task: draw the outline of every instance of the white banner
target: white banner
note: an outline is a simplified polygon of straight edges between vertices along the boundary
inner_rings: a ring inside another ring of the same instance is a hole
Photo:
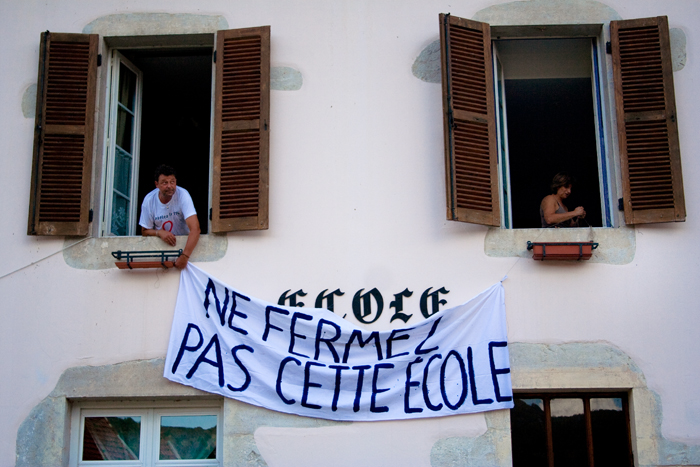
[[[273,410],[305,416],[338,420],[367,421],[430,417],[513,408],[505,316],[504,290],[499,282],[466,303],[440,312],[414,326],[384,331],[370,331],[355,326],[326,309],[286,307],[259,300],[221,283],[190,263],[182,273],[163,377],[176,382]]]

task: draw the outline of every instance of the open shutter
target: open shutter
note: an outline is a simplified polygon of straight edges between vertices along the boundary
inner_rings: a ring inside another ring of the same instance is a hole
[[[441,14],[440,19],[441,60],[442,76],[447,198],[447,219],[494,226],[500,225],[496,136],[490,29],[488,24]]]
[[[611,38],[618,128],[625,222],[631,224],[684,221],[686,216],[681,169],[680,153],[674,93],[668,23],[666,17],[611,21]]]
[[[46,31],[41,37],[31,188],[28,227],[28,235],[84,235],[88,234],[96,87],[98,35],[50,33]]]
[[[213,183],[212,208],[212,232],[220,232],[268,229],[269,155],[270,26],[254,28],[218,31],[217,35]]]

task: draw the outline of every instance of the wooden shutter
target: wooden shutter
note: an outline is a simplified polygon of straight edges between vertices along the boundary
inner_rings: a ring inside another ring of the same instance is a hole
[[[488,24],[441,14],[440,21],[441,55],[447,198],[447,219],[494,226],[500,226],[500,218],[494,100],[490,28]]]
[[[50,33],[46,31],[41,37],[33,159],[28,228],[28,235],[88,235],[93,148],[94,119],[96,87],[98,35]]]
[[[270,26],[217,32],[214,145],[213,192],[212,201],[212,232],[220,232],[268,229],[269,155],[269,134]]]
[[[681,169],[680,153],[674,93],[668,23],[666,17],[650,18],[611,22],[611,36],[615,90],[625,221],[630,224],[684,221],[686,216]]]

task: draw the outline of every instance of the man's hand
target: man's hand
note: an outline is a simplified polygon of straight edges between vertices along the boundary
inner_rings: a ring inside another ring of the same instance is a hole
[[[183,253],[178,258],[174,264],[175,267],[182,270],[186,267],[189,259],[189,257]]]
[[[156,230],[156,235],[160,238],[166,243],[171,246],[175,246],[176,244],[176,237],[172,233],[165,230]]]

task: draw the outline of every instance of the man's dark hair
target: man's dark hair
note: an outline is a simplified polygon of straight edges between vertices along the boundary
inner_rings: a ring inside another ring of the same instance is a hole
[[[559,188],[569,186],[574,184],[575,180],[572,176],[565,172],[558,172],[554,177],[551,184],[551,189],[553,194],[556,194]]]
[[[174,168],[165,164],[160,164],[155,170],[154,176],[154,180],[157,182],[159,179],[160,175],[169,176],[171,175],[176,177],[177,178],[176,172]]]

